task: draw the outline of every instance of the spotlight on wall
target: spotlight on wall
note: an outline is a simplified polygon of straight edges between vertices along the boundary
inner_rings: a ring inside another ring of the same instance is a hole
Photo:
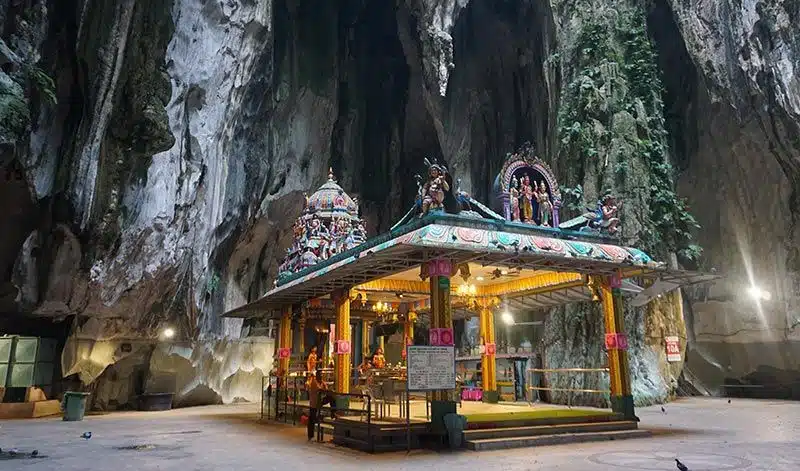
[[[755,300],[763,300],[767,301],[771,299],[771,293],[755,285],[751,285],[747,290],[748,294]]]
[[[509,312],[505,311],[501,314],[501,318],[503,322],[507,325],[513,325],[515,322],[513,315]]]

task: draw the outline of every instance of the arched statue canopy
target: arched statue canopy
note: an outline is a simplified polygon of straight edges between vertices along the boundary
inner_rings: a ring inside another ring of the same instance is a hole
[[[559,224],[559,212],[562,200],[559,186],[551,169],[546,163],[536,157],[533,147],[529,144],[525,144],[518,152],[509,155],[494,183],[494,190],[496,197],[495,207],[507,220],[557,228]]]

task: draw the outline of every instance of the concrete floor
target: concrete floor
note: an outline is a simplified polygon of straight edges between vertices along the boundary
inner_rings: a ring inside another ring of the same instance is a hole
[[[13,447],[24,453],[38,448],[40,458],[0,460],[0,470],[119,471],[129,470],[196,471],[262,471],[347,470],[432,469],[446,464],[448,471],[597,470],[676,470],[674,458],[678,457],[694,471],[739,469],[772,471],[800,469],[800,402],[733,400],[697,398],[665,405],[666,413],[662,413],[660,406],[638,409],[642,427],[654,430],[657,435],[646,439],[485,452],[418,452],[383,455],[367,455],[326,444],[307,443],[302,428],[257,424],[258,406],[253,404],[185,409],[159,413],[123,413],[88,417],[82,422],[64,422],[54,419],[3,421],[0,425],[0,447],[4,452]],[[87,441],[78,437],[85,431],[92,431],[93,437]],[[139,446],[138,450],[122,449]]]

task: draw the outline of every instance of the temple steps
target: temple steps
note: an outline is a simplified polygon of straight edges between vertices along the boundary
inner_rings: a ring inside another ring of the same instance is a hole
[[[464,431],[465,447],[470,450],[481,451],[571,443],[590,442],[649,437],[651,432],[639,429],[636,421],[607,421],[602,422],[575,423],[551,425],[544,425],[468,430]]]

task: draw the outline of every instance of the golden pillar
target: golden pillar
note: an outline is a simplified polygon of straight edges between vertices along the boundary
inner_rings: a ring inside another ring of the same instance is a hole
[[[350,315],[351,292],[348,288],[335,294],[334,298],[336,313],[335,352],[335,382],[334,389],[336,393],[350,393],[351,362],[351,338]]]
[[[608,361],[610,385],[610,400],[613,412],[622,414],[627,419],[636,420],[630,382],[630,374],[627,353],[628,344],[624,329],[624,312],[621,293],[618,287],[612,287],[614,279],[603,279],[600,285],[605,328],[605,344],[608,356]]]
[[[493,307],[497,305],[498,300],[494,298],[479,298],[477,302],[479,309],[480,333],[484,350],[482,354],[481,360],[483,388],[483,397],[484,401],[493,403],[499,401],[499,394],[497,389],[496,370],[496,345]]]
[[[362,338],[361,336],[362,344],[362,362],[369,357],[370,353],[370,322],[362,319]]]
[[[304,358],[306,354],[305,349],[305,330],[306,324],[307,310],[304,305],[301,309],[301,313],[298,324],[299,343],[298,344],[299,352]]]
[[[407,345],[414,345],[414,323],[417,317],[416,313],[412,311],[406,313],[406,318],[404,324],[404,345],[403,356],[405,360],[407,357]]]
[[[416,319],[417,315],[414,311],[409,311],[406,316],[406,319],[404,325],[404,345],[413,345],[414,333],[414,320]]]
[[[289,370],[289,366],[292,343],[292,336],[291,325],[292,309],[291,305],[287,305],[282,309],[279,327],[279,340],[278,344],[279,350],[279,375],[284,376],[288,374]]]

